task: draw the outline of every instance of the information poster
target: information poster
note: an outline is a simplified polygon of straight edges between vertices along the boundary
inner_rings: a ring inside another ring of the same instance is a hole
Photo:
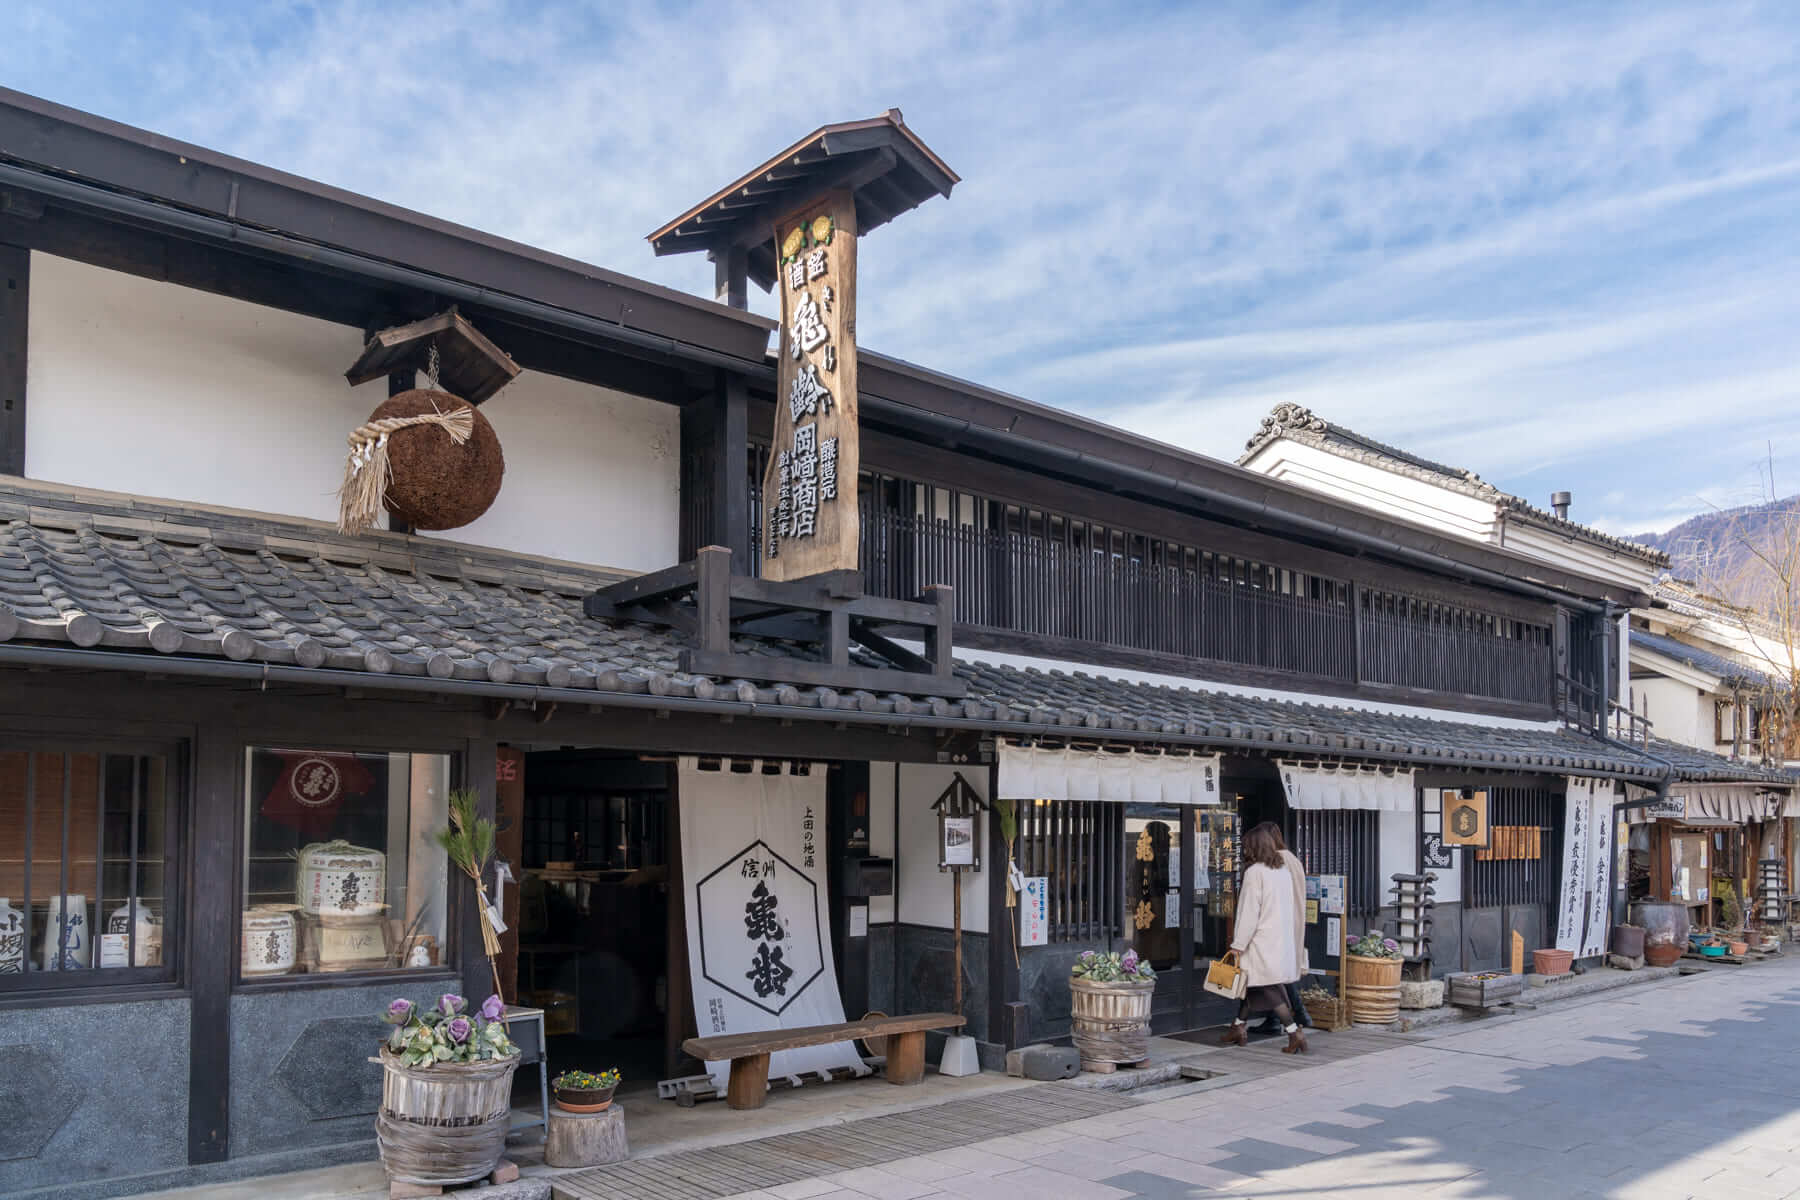
[[[1342,875],[1319,875],[1319,910],[1324,913],[1342,916],[1345,912],[1346,877]]]
[[[1325,921],[1326,955],[1331,956],[1336,956],[1340,954],[1341,931],[1341,918],[1333,916],[1328,916]]]
[[[1048,878],[1044,876],[1025,877],[1021,891],[1019,908],[1021,946],[1042,946],[1048,943]]]

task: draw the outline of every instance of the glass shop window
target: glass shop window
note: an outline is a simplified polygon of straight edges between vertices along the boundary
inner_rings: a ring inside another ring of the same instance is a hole
[[[0,990],[162,981],[173,977],[174,922],[179,919],[177,866],[173,856],[176,789],[170,755],[34,747],[30,749],[0,749]]]
[[[254,747],[246,750],[244,907],[241,921],[240,972],[245,980],[292,975],[438,967],[449,963],[448,859],[436,836],[447,827],[452,760],[445,754],[381,753]]]

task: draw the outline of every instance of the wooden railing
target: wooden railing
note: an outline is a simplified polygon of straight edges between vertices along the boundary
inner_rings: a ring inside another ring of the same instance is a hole
[[[1552,648],[1545,642],[1502,636],[1483,630],[1459,629],[1437,622],[1382,615],[1365,611],[1360,613],[1361,681],[1541,704],[1550,695],[1553,671]]]
[[[1189,569],[1149,564],[1129,557],[1015,533],[984,530],[951,520],[864,512],[862,562],[867,589],[876,595],[905,596],[934,581],[953,585],[957,623],[1147,651],[1187,658],[1219,660],[1348,682],[1356,680],[1355,623],[1347,585],[1331,581],[1319,596],[1290,594]]]

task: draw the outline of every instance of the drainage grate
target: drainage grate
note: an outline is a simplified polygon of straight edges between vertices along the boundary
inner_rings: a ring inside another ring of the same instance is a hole
[[[888,1162],[1134,1107],[1134,1100],[1112,1093],[1050,1084],[1016,1089],[990,1097],[963,1099],[817,1129],[600,1167],[552,1180],[557,1200],[613,1200],[622,1195],[650,1200],[706,1200]]]

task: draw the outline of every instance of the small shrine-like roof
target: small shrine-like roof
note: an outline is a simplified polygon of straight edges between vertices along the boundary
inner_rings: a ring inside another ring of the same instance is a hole
[[[774,223],[823,191],[843,188],[854,195],[859,235],[883,224],[938,194],[947,197],[960,178],[904,124],[900,110],[891,108],[877,118],[825,125],[648,236],[657,256],[699,251],[716,254],[738,246],[747,251],[747,276],[767,290],[776,278]]]

